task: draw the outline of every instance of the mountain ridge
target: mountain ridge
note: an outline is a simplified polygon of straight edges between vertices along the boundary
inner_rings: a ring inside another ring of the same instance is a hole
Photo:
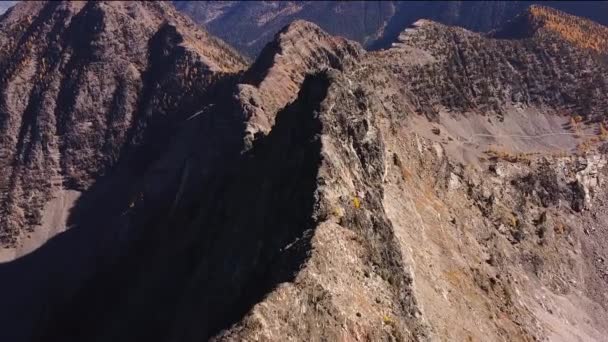
[[[223,164],[192,158],[188,174],[204,174],[203,178],[182,177],[184,189],[206,189],[181,196],[170,217],[146,234],[150,245],[123,260],[126,266],[151,259],[134,276],[131,269],[106,273],[91,281],[75,302],[75,311],[49,322],[48,341],[69,337],[75,319],[82,328],[80,339],[90,338],[100,331],[105,338],[118,341],[159,336],[166,339],[227,341],[238,339],[337,339],[346,336],[356,339],[385,340],[486,339],[601,338],[608,306],[599,289],[606,285],[595,255],[607,255],[594,241],[607,241],[604,230],[583,231],[585,226],[600,227],[608,218],[602,214],[606,157],[600,151],[601,133],[594,130],[601,113],[589,113],[587,120],[575,121],[578,110],[569,111],[569,95],[588,82],[578,66],[593,66],[601,78],[607,74],[596,58],[567,44],[559,64],[553,51],[568,43],[546,36],[521,40],[492,39],[480,34],[423,20],[402,34],[399,44],[384,51],[365,52],[358,44],[330,37],[313,24],[298,22],[286,27],[233,86],[229,101],[217,104],[198,120],[210,124],[229,111],[236,120],[229,125],[235,148],[222,150]],[[126,305],[119,296],[110,304],[117,316],[104,316],[109,303],[85,304],[117,279],[136,284],[128,295],[135,298]],[[559,79],[559,72],[575,80],[554,97],[551,84]],[[479,88],[485,84],[502,99],[493,108]],[[596,138],[585,151],[577,148],[589,135]],[[578,324],[570,329],[553,311]],[[161,315],[147,310],[152,297]],[[482,66],[508,69],[489,73]],[[454,93],[464,94],[464,102],[457,102]],[[168,155],[169,164],[183,164]],[[200,144],[179,143],[181,148]],[[545,75],[551,65],[557,72]]]
[[[607,2],[527,1],[453,1],[409,2],[389,1],[370,3],[357,1],[348,3],[327,1],[279,2],[239,2],[173,1],[177,9],[191,16],[194,20],[250,57],[257,56],[266,43],[272,40],[273,35],[290,22],[299,19],[307,20],[317,24],[329,33],[357,41],[368,49],[376,50],[388,48],[397,38],[400,32],[419,19],[431,19],[448,25],[459,26],[480,32],[486,32],[498,28],[531,5],[538,4],[550,7],[593,20],[601,24],[608,24],[602,15],[608,7]]]
[[[603,90],[608,74],[601,56],[556,34],[543,34],[521,39],[500,39],[423,19],[401,32],[398,43],[386,50],[365,51],[359,43],[330,35],[314,23],[297,21],[281,29],[252,65],[218,45],[182,50],[187,24],[147,26],[143,20],[119,20],[107,7],[122,10],[131,4],[89,4],[93,14],[117,20],[116,30],[141,43],[133,28],[154,31],[143,51],[153,59],[141,65],[171,66],[168,70],[152,68],[140,87],[152,94],[143,115],[153,121],[137,121],[133,128],[137,148],[126,147],[122,167],[95,181],[70,210],[77,224],[31,252],[0,266],[0,276],[15,286],[4,291],[2,322],[16,322],[0,333],[17,342],[33,332],[39,341],[130,340],[188,341],[277,340],[394,340],[398,341],[471,340],[601,340],[607,334],[608,301],[606,297],[608,249],[606,182],[608,167]],[[95,40],[94,58],[115,55],[123,41]],[[227,54],[215,67],[195,62],[198,77],[189,78],[198,50],[211,58]],[[96,259],[83,264],[92,272],[74,278],[84,248]],[[83,20],[83,32],[109,29],[94,20]],[[191,95],[194,99],[176,107],[166,96]],[[135,4],[147,15],[160,19],[143,4]],[[81,122],[75,118],[62,128],[68,130]],[[65,260],[49,251],[63,251]],[[62,279],[49,283],[51,274]]]
[[[519,15],[501,29],[491,33],[489,35],[499,38],[517,37],[522,38],[534,35],[543,34],[554,34],[571,43],[580,47],[591,50],[597,53],[605,54],[608,49],[608,28],[589,20],[573,16],[558,10],[547,7],[537,5],[533,5],[523,13]],[[524,28],[526,28],[527,32],[515,33],[509,33],[510,26]]]

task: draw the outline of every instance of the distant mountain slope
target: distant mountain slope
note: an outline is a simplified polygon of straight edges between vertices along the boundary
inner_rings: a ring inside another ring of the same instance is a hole
[[[597,53],[605,54],[608,53],[608,27],[599,24],[593,21],[567,14],[561,11],[537,5],[533,5],[521,14],[512,20],[508,22],[501,28],[490,34],[498,38],[520,38],[531,37],[535,35],[555,35],[578,47],[592,50]]]
[[[521,1],[391,1],[365,2],[359,1],[345,2],[323,1],[182,1],[173,1],[177,9],[189,15],[198,22],[204,25],[212,33],[223,39],[250,56],[255,56],[276,32],[293,20],[300,19],[311,21],[330,33],[358,41],[366,47],[375,48],[388,47],[407,26],[419,19],[430,19],[449,25],[461,26],[476,31],[488,31],[499,27],[532,4],[537,3],[556,8],[578,16],[586,17],[599,23],[608,24],[608,3],[603,1],[549,1],[545,2]]]
[[[18,2],[16,1],[0,1],[0,14],[4,13],[7,9],[11,7]]]
[[[396,9],[394,4],[390,2],[364,2],[360,1],[350,2],[316,1],[255,1],[249,2],[231,1],[221,2],[205,1],[177,1],[173,3],[178,10],[189,15],[196,21],[204,25],[207,29],[249,55],[253,56],[257,55],[263,46],[273,38],[274,34],[294,20],[301,19],[316,23],[329,32],[362,42],[371,41],[375,39],[387,19],[394,15]]]

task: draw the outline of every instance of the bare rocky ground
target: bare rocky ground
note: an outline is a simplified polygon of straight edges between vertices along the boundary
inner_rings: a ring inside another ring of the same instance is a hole
[[[61,281],[27,306],[35,341],[240,341],[447,341],[574,341],[604,341],[608,335],[606,174],[606,134],[603,121],[607,70],[596,55],[553,34],[532,34],[514,39],[496,39],[423,20],[403,33],[392,49],[367,53],[356,43],[328,35],[312,23],[296,21],[281,31],[246,72],[225,78],[193,115],[181,113],[181,122],[127,192],[131,201],[116,204],[116,211],[105,212],[117,233],[128,236],[124,244],[118,255],[99,254],[94,274],[67,296]],[[29,259],[21,257],[8,267],[17,267]],[[63,219],[52,212],[49,221]],[[110,196],[116,188],[102,187]]]

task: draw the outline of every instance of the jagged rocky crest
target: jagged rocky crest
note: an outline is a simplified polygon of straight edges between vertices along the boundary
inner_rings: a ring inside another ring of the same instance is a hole
[[[245,114],[248,119],[248,133],[253,135],[259,132],[267,133],[274,123],[274,118],[277,112],[295,99],[303,81],[307,75],[317,73],[329,68],[343,70],[355,64],[364,51],[358,44],[342,38],[330,36],[316,25],[305,21],[295,21],[277,34],[274,41],[266,46],[256,61],[244,75],[243,82],[239,87],[239,96],[241,103],[245,104]]]
[[[423,20],[401,34],[398,44],[386,51],[366,52],[356,43],[330,36],[312,23],[297,21],[283,29],[244,73],[240,62],[223,67],[203,88],[192,107],[174,107],[177,120],[171,132],[151,148],[130,148],[144,146],[155,125],[137,126],[144,139],[126,142],[125,169],[138,165],[138,181],[130,185],[126,199],[105,212],[107,218],[92,231],[110,229],[122,237],[118,251],[101,250],[89,265],[96,273],[80,279],[79,287],[68,293],[59,282],[28,306],[34,333],[39,341],[125,341],[341,340],[595,340],[602,340],[608,323],[606,229],[606,132],[601,111],[606,70],[599,56],[560,37],[543,35],[516,39],[497,39]],[[89,209],[96,206],[99,196],[88,197],[84,187]],[[206,44],[197,49],[199,56],[209,56]],[[74,227],[59,236],[80,231],[85,227]],[[1,273],[28,263],[15,263]],[[150,111],[163,102],[152,102]]]
[[[476,112],[480,113],[495,112],[500,114],[509,104],[544,106],[557,111],[580,115],[589,120],[604,120],[605,98],[601,95],[607,90],[606,69],[596,58],[560,36],[534,36],[524,39],[489,39],[481,35],[457,28],[422,20],[416,23],[415,29],[408,29],[400,37],[396,47],[403,45],[408,53],[421,54],[420,65],[413,68],[395,63],[394,67],[399,74],[412,79],[408,87],[416,99],[418,111],[433,117],[443,108],[464,112]],[[425,56],[433,61],[424,64]],[[594,35],[591,30],[587,35]]]

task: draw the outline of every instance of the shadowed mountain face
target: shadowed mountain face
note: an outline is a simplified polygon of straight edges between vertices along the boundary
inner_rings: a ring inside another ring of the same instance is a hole
[[[490,35],[420,19],[401,32],[388,50],[365,51],[359,43],[327,33],[320,26],[299,19],[280,29],[251,65],[163,3],[111,2],[21,3],[0,20],[1,64],[2,172],[11,175],[3,187],[4,261],[1,265],[0,341],[326,341],[602,340],[608,333],[607,269],[608,251],[608,169],[606,115],[608,80],[602,26],[544,7],[533,6]],[[310,3],[265,3],[287,13]],[[210,17],[236,4],[225,2],[211,5]],[[342,11],[365,4],[325,3]]]
[[[0,174],[0,268],[2,299],[0,340],[19,341],[31,334],[32,320],[39,320],[50,303],[58,302],[78,287],[83,279],[96,270],[100,249],[105,257],[114,257],[134,234],[129,228],[127,210],[137,199],[141,176],[161,154],[184,121],[215,97],[219,84],[245,67],[244,59],[223,43],[209,35],[165,3],[139,2],[66,2],[21,2],[0,18]]]
[[[342,36],[359,42],[369,48],[387,48],[396,39],[400,32],[418,19],[430,19],[449,25],[454,25],[477,31],[485,32],[499,27],[531,5],[540,2],[528,1],[380,1],[376,2],[350,1],[346,2],[326,1],[180,1],[173,1],[176,8],[206,27],[209,31],[228,42],[247,55],[256,56],[265,44],[271,40],[273,35],[293,20],[302,19],[318,24],[321,28],[332,34]],[[545,1],[542,5],[551,7],[604,24],[608,23],[608,4],[603,1]]]

